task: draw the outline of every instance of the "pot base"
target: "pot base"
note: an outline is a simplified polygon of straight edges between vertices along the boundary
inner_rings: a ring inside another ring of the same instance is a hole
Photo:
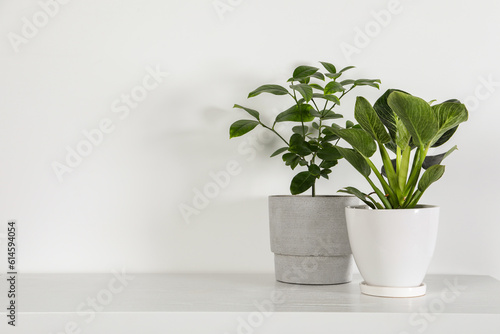
[[[346,283],[350,282],[352,279],[353,260],[352,255],[338,256],[298,256],[275,254],[275,266],[276,280],[285,283],[319,285],[326,285]]]
[[[414,287],[393,287],[377,286],[369,285],[363,281],[360,285],[361,292],[366,295],[381,297],[399,298],[412,297],[417,297],[422,296],[426,294],[426,286],[424,282],[420,286]]]

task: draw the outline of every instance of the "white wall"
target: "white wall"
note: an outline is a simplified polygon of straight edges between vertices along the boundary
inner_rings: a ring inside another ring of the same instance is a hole
[[[20,272],[97,272],[123,268],[129,271],[167,271],[272,272],[273,262],[268,243],[267,195],[287,194],[291,172],[277,159],[266,158],[278,145],[264,137],[244,137],[228,141],[228,125],[245,114],[231,108],[234,102],[251,106],[272,117],[288,103],[279,98],[263,97],[247,102],[246,93],[264,83],[283,83],[296,65],[330,61],[340,66],[357,65],[351,75],[382,79],[381,92],[369,88],[357,90],[373,102],[385,89],[397,87],[429,100],[459,98],[470,105],[470,119],[452,140],[461,149],[449,158],[446,176],[426,194],[422,201],[443,206],[440,233],[430,273],[488,274],[500,278],[500,226],[496,211],[500,198],[498,135],[500,96],[499,2],[493,1],[420,1],[402,0],[393,8],[389,1],[265,0],[220,0],[232,8],[219,16],[212,0],[148,0],[66,1],[46,23],[38,1],[0,1],[0,155],[0,233],[4,233],[7,219],[18,219]],[[192,205],[195,189],[203,189],[211,180],[209,173],[223,171],[233,159],[241,167],[215,198],[187,223],[179,211],[181,204]],[[59,182],[52,163],[65,163],[68,148],[75,149],[86,139],[82,132],[98,128],[103,120],[112,128],[88,156]],[[127,115],[121,94],[138,93],[149,68],[170,73]],[[358,175],[344,162],[335,169],[332,182],[319,184],[319,193],[334,193],[341,187],[351,184],[367,189]],[[374,12],[395,8],[382,27],[375,20]],[[366,46],[355,37],[366,28],[373,29]],[[34,14],[40,26],[37,32],[24,27],[23,17],[32,22]],[[353,96],[343,104],[343,114],[352,118]],[[348,55],[340,49],[347,44],[359,46],[358,53]],[[486,88],[482,80],[495,82]]]

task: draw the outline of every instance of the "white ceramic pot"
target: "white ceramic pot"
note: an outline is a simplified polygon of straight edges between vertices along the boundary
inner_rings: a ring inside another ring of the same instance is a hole
[[[413,288],[421,286],[434,251],[438,228],[439,214],[439,206],[420,205],[413,209],[371,210],[366,206],[352,206],[346,208],[346,216],[349,239],[354,258],[360,272],[366,284],[372,286]]]

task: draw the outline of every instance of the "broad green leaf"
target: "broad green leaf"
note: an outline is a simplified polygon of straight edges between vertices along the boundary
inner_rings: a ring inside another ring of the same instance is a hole
[[[432,144],[436,143],[440,137],[450,130],[456,127],[461,123],[467,121],[468,117],[468,113],[465,105],[458,103],[450,102],[447,102],[432,106],[432,110],[438,121],[439,128],[433,140]]]
[[[396,121],[397,115],[393,112],[388,103],[387,99],[391,93],[396,91],[401,92],[407,94],[409,94],[405,92],[400,90],[394,89],[389,89],[376,101],[373,107],[379,117],[389,132],[390,135],[394,142],[396,142],[396,136],[397,132]]]
[[[254,97],[262,93],[269,93],[275,95],[284,95],[288,94],[288,90],[280,85],[268,84],[267,85],[263,85],[259,87],[253,91],[249,93],[248,98]]]
[[[313,98],[322,98],[333,102],[337,104],[338,105],[340,105],[340,101],[338,97],[334,95],[327,95],[316,93],[314,93],[313,96]]]
[[[300,158],[301,157],[294,153],[285,153],[282,157],[282,158],[285,163],[285,165],[290,166],[292,170],[299,164]]]
[[[313,96],[313,92],[312,87],[306,84],[299,84],[297,85],[291,85],[290,88],[297,91],[302,95],[306,102],[309,102]]]
[[[371,174],[371,170],[369,166],[364,157],[354,150],[340,147],[336,147],[341,155],[360,173],[364,176],[367,177]]]
[[[370,134],[377,142],[384,144],[392,140],[391,139],[384,126],[382,122],[379,118],[377,114],[369,102],[363,97],[359,96],[356,100],[355,109],[355,118],[364,130]]]
[[[391,108],[401,120],[412,137],[413,141],[415,145],[424,147],[434,138],[438,130],[438,121],[431,108],[425,100],[403,93],[397,91],[390,94],[388,98],[388,103]]]
[[[376,209],[375,205],[366,198],[368,198],[366,194],[363,193],[356,188],[352,187],[345,187],[345,188],[338,191],[338,192],[347,193],[355,196],[369,206],[370,208],[375,209]]]
[[[350,85],[355,83],[355,80],[349,79],[347,79],[340,82],[340,84],[344,86],[345,85]]]
[[[292,132],[295,133],[300,134],[302,135],[303,133],[307,134],[308,132],[308,126],[306,126],[302,127],[300,124],[299,126],[295,126],[292,128]]]
[[[355,125],[352,121],[348,120],[346,122],[346,127],[345,125],[346,129],[347,129],[351,128]]]
[[[273,154],[269,157],[273,157],[278,155],[288,150],[288,147],[283,147],[279,149],[272,153]]]
[[[334,94],[334,93],[344,91],[345,89],[340,83],[333,81],[331,82],[330,82],[325,86],[325,90],[324,91],[325,95]]]
[[[338,161],[334,160],[324,160],[319,164],[320,168],[329,169],[332,167],[336,166],[338,163]]]
[[[317,177],[320,176],[321,171],[320,167],[315,164],[311,164],[308,169],[309,171],[312,175]]]
[[[380,80],[376,79],[358,79],[360,80],[355,80],[354,84],[357,86],[370,86],[379,89],[379,86]]]
[[[234,108],[238,108],[242,109],[246,111],[252,116],[258,120],[260,120],[260,115],[258,111],[248,108],[242,106],[237,104],[236,104],[232,107]]]
[[[352,128],[348,129],[337,129],[331,128],[335,134],[343,139],[347,142],[357,151],[366,157],[371,157],[375,152],[377,148],[375,143],[372,137],[366,132],[364,130]]]
[[[311,149],[310,144],[305,141],[301,134],[296,133],[291,136],[290,140],[290,144],[289,151],[293,153],[295,153],[301,156],[306,156],[312,153]]]
[[[336,119],[343,118],[343,115],[339,114],[336,113],[330,110],[325,115],[321,116],[321,119],[325,120],[332,119]]]
[[[326,76],[332,79],[336,79],[342,75],[342,73],[340,72],[338,73],[326,73]]]
[[[317,130],[319,129],[319,124],[315,122],[313,122],[312,125],[313,128]]]
[[[312,106],[304,104],[300,104],[300,106],[294,105],[282,113],[278,114],[275,121],[278,122],[290,121],[295,122],[309,122],[314,120],[314,116],[310,114],[313,109],[314,110]]]
[[[431,184],[435,182],[441,178],[445,171],[445,166],[441,165],[433,165],[426,170],[419,181],[418,188],[421,192],[424,192]]]
[[[324,88],[319,85],[315,83],[312,83],[308,85],[313,88],[321,91],[324,92]]]
[[[290,190],[292,195],[296,195],[302,193],[306,191],[310,188],[312,187],[316,180],[316,177],[313,175],[308,171],[304,171],[299,173],[293,178],[291,183]]]
[[[445,132],[431,147],[438,147],[442,145],[448,141],[454,134],[458,128],[458,126],[455,127]]]
[[[308,77],[312,75],[318,71],[318,68],[309,66],[298,66],[294,71],[292,76],[293,76],[294,79],[302,79]]]
[[[326,179],[329,179],[328,173],[329,174],[332,172],[331,169],[325,168],[326,169],[322,169],[320,173],[320,175]]]
[[[234,122],[230,127],[230,138],[238,137],[243,135],[254,129],[259,123],[258,121],[250,120],[241,120]]]
[[[395,140],[395,144],[402,150],[406,149],[406,147],[411,144],[410,143],[411,136],[407,129],[403,123],[398,117],[395,118],[396,129]]]
[[[456,145],[450,149],[446,152],[438,155],[430,156],[426,156],[423,164],[422,165],[423,168],[426,169],[430,168],[431,166],[440,164],[440,163],[454,151],[458,149]]]
[[[325,80],[325,76],[320,72],[317,72],[311,75],[311,77],[313,77],[323,81]]]
[[[339,152],[337,148],[333,146],[329,147],[326,147],[322,149],[320,149],[317,153],[317,155],[320,159],[329,161],[338,160],[342,158],[343,157]]]
[[[352,69],[356,67],[354,66],[349,66],[345,67],[338,72],[344,72],[350,69]]]
[[[330,63],[326,62],[320,62],[327,71],[331,73],[336,73],[336,69],[334,65]]]

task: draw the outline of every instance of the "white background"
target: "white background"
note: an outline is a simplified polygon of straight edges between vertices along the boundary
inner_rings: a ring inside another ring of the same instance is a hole
[[[287,194],[292,172],[277,158],[267,158],[280,144],[260,135],[228,140],[228,125],[247,114],[231,108],[235,102],[260,110],[269,120],[291,103],[285,97],[263,96],[246,101],[247,93],[264,83],[284,83],[296,66],[303,64],[319,66],[318,61],[329,61],[340,67],[356,65],[350,76],[382,79],[381,91],[363,87],[346,99],[339,111],[352,119],[354,97],[361,93],[372,102],[388,88],[399,88],[428,100],[457,98],[468,103],[470,118],[451,140],[460,148],[447,159],[447,173],[421,200],[443,207],[438,242],[429,273],[484,274],[500,278],[500,226],[497,214],[500,201],[499,153],[500,60],[500,4],[496,1],[423,1],[401,0],[397,6],[389,7],[389,1],[265,0],[221,0],[233,10],[218,13],[212,0],[141,0],[72,1],[58,5],[58,11],[44,23],[38,1],[0,1],[0,222],[5,225],[8,219],[18,219],[20,242],[19,250],[20,272],[107,272],[122,268],[130,272],[273,272],[273,258],[269,248],[267,195]],[[63,174],[61,183],[53,170],[54,161],[65,165],[66,155],[86,139],[82,132],[96,129],[103,119],[110,119],[114,128],[71,173]],[[237,161],[240,171],[206,206],[185,220],[179,208],[191,206],[197,190],[202,191],[212,180],[210,174],[225,170],[229,161]],[[126,116],[113,112],[112,105],[141,84],[149,68],[158,68],[170,75]],[[319,194],[333,194],[341,187],[352,185],[368,190],[361,177],[344,162],[334,169],[331,181],[318,183]],[[14,34],[22,37],[24,18],[33,23],[33,15],[40,20],[38,31],[18,45],[12,42]],[[346,54],[340,46],[356,46],[358,53]],[[360,41],[360,32],[369,29],[369,41]],[[384,15],[392,7],[394,14]]]

